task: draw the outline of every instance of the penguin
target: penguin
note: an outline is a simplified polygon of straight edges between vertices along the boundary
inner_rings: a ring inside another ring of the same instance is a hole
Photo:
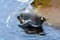
[[[20,24],[18,25],[20,29],[21,28],[26,31],[23,32],[26,32],[28,34],[36,34],[45,35],[44,30],[42,26],[42,24],[47,20],[43,17],[41,17],[35,14],[31,13],[22,13],[18,16],[17,17],[18,21],[19,19]],[[21,26],[21,24],[22,24],[22,25]]]

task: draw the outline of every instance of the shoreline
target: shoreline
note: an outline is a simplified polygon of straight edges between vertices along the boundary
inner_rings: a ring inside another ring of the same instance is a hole
[[[45,23],[44,24],[55,29],[60,30],[60,25],[49,25]]]

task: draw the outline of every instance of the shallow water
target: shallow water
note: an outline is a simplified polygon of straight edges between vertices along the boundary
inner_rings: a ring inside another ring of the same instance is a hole
[[[45,31],[47,34],[46,36],[42,36],[37,34],[27,34],[21,31],[21,29],[17,26],[19,23],[19,22],[16,17],[18,16],[16,15],[19,15],[22,10],[27,7],[28,4],[27,3],[29,2],[25,3],[19,2],[15,0],[0,0],[0,40],[60,40],[60,31],[50,27],[46,25],[43,25],[43,27]],[[24,7],[23,8],[23,6],[24,6]]]

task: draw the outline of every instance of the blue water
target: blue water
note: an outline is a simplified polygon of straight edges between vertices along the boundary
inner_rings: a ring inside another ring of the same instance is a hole
[[[19,22],[16,17],[17,17],[17,14],[18,16],[21,12],[22,11],[25,9],[27,9],[25,8],[29,6],[27,5],[29,5],[31,0],[30,0],[26,2],[21,2],[20,0],[20,2],[16,0],[0,0],[0,40],[60,40],[60,31],[50,27],[51,26],[43,25],[43,27],[44,29],[47,34],[46,36],[42,36],[37,34],[27,34],[21,31],[23,29],[21,29],[17,26],[19,23]]]

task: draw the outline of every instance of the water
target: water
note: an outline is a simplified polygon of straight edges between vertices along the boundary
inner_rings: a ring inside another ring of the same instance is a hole
[[[42,36],[37,34],[27,34],[21,31],[23,29],[21,29],[17,26],[19,23],[19,22],[16,17],[17,17],[17,14],[18,16],[21,12],[22,11],[26,8],[29,4],[28,4],[31,0],[27,2],[24,2],[24,3],[20,1],[20,2],[16,0],[0,0],[0,40],[60,40],[60,31],[50,27],[46,25],[43,25],[43,27],[45,31],[47,34],[46,36]]]

